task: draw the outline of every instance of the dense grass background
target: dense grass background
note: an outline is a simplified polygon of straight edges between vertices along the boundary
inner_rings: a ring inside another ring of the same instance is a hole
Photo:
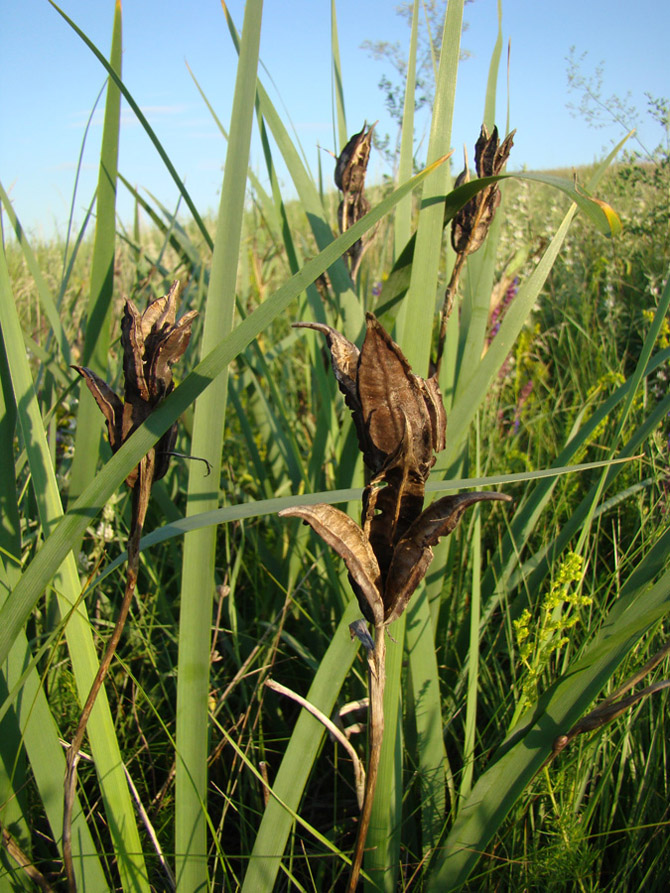
[[[314,718],[263,685],[271,676],[343,721],[360,756],[365,758],[364,709],[366,666],[346,627],[358,614],[343,567],[306,528],[276,518],[277,510],[305,499],[344,503],[357,518],[362,475],[352,428],[317,335],[289,328],[292,321],[319,319],[358,339],[365,310],[378,310],[420,375],[426,375],[434,324],[453,259],[444,224],[451,184],[448,162],[395,193],[416,166],[405,144],[398,183],[368,188],[373,215],[335,243],[337,195],[312,181],[255,75],[261,3],[249,1],[241,36],[239,73],[218,219],[174,214],[138,194],[133,225],[114,220],[114,191],[102,202],[118,130],[119,81],[110,80],[96,219],[66,241],[34,242],[22,231],[4,192],[0,449],[4,468],[15,467],[17,487],[3,474],[0,618],[0,822],[55,890],[63,888],[59,851],[64,742],[70,739],[123,593],[130,500],[122,479],[174,418],[181,417],[177,450],[206,457],[215,468],[207,479],[200,463],[176,459],[152,493],[137,599],[88,736],[94,763],[80,765],[80,810],[75,821],[79,889],[337,889],[344,883],[358,815],[350,759]],[[525,179],[503,181],[503,202],[485,248],[471,257],[450,327],[441,382],[449,415],[448,446],[429,482],[435,492],[483,478],[516,497],[513,512],[495,504],[469,517],[437,553],[427,580],[389,643],[386,759],[366,868],[376,889],[664,890],[670,873],[666,693],[643,700],[609,726],[579,738],[545,769],[554,739],[635,671],[665,642],[670,581],[668,522],[670,475],[668,154],[576,173],[619,213],[624,231],[612,237],[592,204],[576,217],[565,192]],[[96,408],[68,365],[86,361],[119,388],[119,312],[126,295],[143,308],[176,278],[183,282],[182,307],[201,310],[186,357],[174,371],[182,386],[112,460]],[[452,3],[446,25],[428,162],[448,152],[462,3]],[[283,202],[268,145],[269,193],[245,174],[252,117],[269,129],[291,172],[300,200]],[[356,282],[338,258],[363,231],[370,241]],[[3,849],[0,879],[10,889],[34,889],[26,873]],[[496,47],[482,119],[495,121]],[[118,8],[110,67],[120,73],[121,23]],[[625,458],[629,461],[560,474],[570,466]],[[406,234],[417,233],[409,265],[402,258]],[[347,140],[343,106],[336,108],[342,146]],[[528,476],[553,467],[552,477]]]

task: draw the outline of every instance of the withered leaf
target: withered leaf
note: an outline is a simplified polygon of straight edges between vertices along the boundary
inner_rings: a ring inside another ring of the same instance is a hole
[[[424,576],[433,558],[432,546],[436,545],[440,538],[453,532],[466,509],[476,503],[483,501],[513,501],[509,495],[495,492],[473,492],[442,497],[434,502],[418,516],[395,547],[384,590],[385,621],[389,623],[401,615],[413,593]]]
[[[142,315],[142,331],[143,337],[146,341],[154,329],[159,332],[165,327],[171,327],[175,325],[177,303],[180,287],[179,281],[174,281],[167,294],[151,302]]]
[[[123,403],[117,395],[108,384],[89,368],[76,365],[72,366],[83,378],[106,420],[109,443],[114,453],[120,446],[122,441],[122,429]]]
[[[333,370],[348,407],[352,412],[364,461],[374,475],[378,474],[392,456],[400,449],[408,418],[413,432],[412,455],[422,475],[427,476],[435,460],[432,452],[444,449],[446,420],[441,394],[435,378],[425,380],[414,374],[400,348],[390,337],[372,314],[366,315],[366,334],[361,351],[336,330],[319,323],[294,323],[295,327],[312,328],[325,334],[330,351]]]
[[[123,353],[123,366],[125,387],[124,391],[126,401],[140,399],[148,403],[149,393],[144,373],[144,357],[145,347],[141,315],[132,301],[126,300],[121,324]]]
[[[501,144],[499,138],[497,126],[494,126],[490,136],[486,127],[482,125],[479,138],[475,146],[475,166],[479,178],[500,174],[509,157],[516,131],[510,132]]]
[[[292,325],[296,328],[308,328],[321,332],[326,337],[326,341],[331,354],[331,363],[336,380],[347,405],[352,412],[360,412],[360,404],[357,393],[357,372],[360,353],[357,347],[336,330],[327,325],[315,322],[297,322]]]
[[[197,315],[197,311],[186,313],[175,327],[166,329],[164,336],[157,343],[150,356],[150,365],[148,379],[151,397],[152,401],[160,401],[170,393],[174,386],[172,376],[172,367],[183,355],[190,340],[192,323]]]
[[[318,504],[311,506],[299,506],[281,510],[278,514],[283,517],[298,517],[311,526],[315,531],[344,561],[351,578],[358,601],[364,616],[374,624],[382,623],[384,610],[380,589],[381,580],[379,568],[375,555],[361,528],[346,514],[333,506],[326,504]]]
[[[390,457],[379,474],[374,477],[363,493],[363,527],[379,563],[383,582],[386,580],[396,544],[402,538],[413,521],[422,510],[425,490],[425,479],[418,469],[416,460],[412,453],[412,442],[411,423],[407,419],[407,432],[395,454]]]
[[[367,131],[365,123],[362,130],[351,138],[337,158],[334,177],[337,188],[342,191],[343,197],[338,208],[338,226],[341,233],[349,229],[370,210],[370,205],[364,194],[365,179],[369,157],[374,123]],[[363,251],[363,242],[360,238],[346,251],[352,271],[356,268]]]
[[[398,345],[394,342],[372,314],[366,314],[367,332],[361,351],[358,372],[358,391],[362,414],[370,445],[368,466],[377,474],[388,458],[397,451],[408,427],[411,432],[411,453],[422,474],[427,475],[434,462],[433,444],[438,438],[432,430],[432,420],[426,402],[422,380],[415,376]]]

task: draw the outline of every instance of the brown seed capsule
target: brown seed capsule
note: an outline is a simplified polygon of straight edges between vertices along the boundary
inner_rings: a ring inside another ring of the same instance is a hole
[[[337,159],[334,177],[335,184],[339,190],[345,193],[354,192],[360,193],[364,190],[366,172],[369,158],[372,135],[375,125],[371,125],[367,130],[365,123],[362,130],[352,137],[341,152]]]
[[[165,397],[173,390],[172,367],[182,356],[189,342],[192,323],[197,315],[196,311],[188,312],[176,323],[176,311],[179,282],[175,281],[167,294],[152,302],[141,315],[131,300],[126,301],[121,327],[121,342],[123,350],[124,396],[123,402],[109,385],[91,370],[82,366],[72,366],[84,379],[106,420],[111,451],[116,452],[139,425],[143,423]],[[178,428],[176,422],[163,435],[155,446],[156,458],[153,480],[158,480],[166,473],[170,455],[175,443]],[[134,488],[137,478],[137,467],[126,479],[127,486]]]
[[[346,563],[351,583],[365,618],[376,626],[389,624],[401,615],[433,558],[432,546],[442,537],[452,532],[467,507],[482,500],[510,500],[506,495],[495,493],[473,493],[444,497],[423,511],[426,480],[435,461],[435,453],[445,448],[446,415],[436,378],[425,380],[413,373],[404,355],[372,314],[367,314],[367,330],[361,350],[329,326],[312,322],[295,325],[317,329],[326,336],[334,373],[354,420],[360,448],[371,478],[363,493],[362,523],[360,527],[340,510],[328,505],[305,506],[283,510],[280,515],[302,517]]]
[[[466,204],[453,219],[451,236],[452,246],[457,253],[471,254],[483,244],[500,202],[500,190],[495,183],[481,191]],[[479,178],[499,175],[506,164],[513,144],[514,130],[500,144],[497,127],[490,134],[483,124],[475,148],[475,168]],[[456,186],[470,181],[469,171],[467,165],[456,181]]]
[[[336,187],[344,193],[338,209],[338,225],[341,234],[349,229],[370,210],[370,205],[364,194],[365,178],[369,159],[372,135],[375,125],[368,128],[364,125],[362,130],[351,138],[337,158],[334,176]],[[346,251],[353,269],[361,254],[363,249],[363,240],[359,240]]]

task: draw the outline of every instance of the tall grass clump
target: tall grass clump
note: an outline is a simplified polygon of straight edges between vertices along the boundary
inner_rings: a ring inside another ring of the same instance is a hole
[[[451,133],[464,0],[449,0],[436,60],[436,90],[426,158],[417,158],[412,136],[420,3],[414,4],[397,181],[380,187],[364,181],[375,130],[347,132],[334,0],[331,6],[337,192],[313,177],[263,85],[258,62],[263,3],[248,0],[240,33],[224,5],[222,19],[240,56],[230,122],[218,122],[215,98],[202,97],[228,140],[217,219],[200,214],[122,77],[121,7],[116,4],[109,59],[58,9],[109,75],[95,211],[65,243],[34,244],[2,189],[4,238],[0,264],[0,448],[5,469],[1,484],[0,621],[0,877],[8,889],[323,890],[366,889],[654,889],[670,869],[665,704],[669,594],[668,234],[642,222],[639,201],[660,207],[668,180],[649,178],[644,195],[628,193],[616,152],[575,180],[552,173],[506,174],[514,143],[494,104],[502,41],[501,9],[479,134]],[[134,112],[181,193],[183,217],[133,189],[117,165],[120,96]],[[454,142],[476,146],[473,162],[454,183],[448,157]],[[249,167],[252,128],[262,137],[267,189]],[[130,226],[115,220],[119,189],[130,189],[137,210]],[[280,153],[298,198],[286,200],[275,170]],[[611,205],[643,231],[628,233]]]

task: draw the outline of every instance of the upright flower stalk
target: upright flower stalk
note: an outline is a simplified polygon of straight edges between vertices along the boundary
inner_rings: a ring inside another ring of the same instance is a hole
[[[116,452],[127,439],[149,416],[173,389],[172,366],[183,355],[189,342],[192,324],[197,314],[193,310],[176,322],[176,313],[179,282],[175,280],[167,295],[152,302],[141,315],[131,300],[127,299],[121,324],[123,356],[124,396],[122,400],[105,381],[88,368],[80,366],[73,367],[83,378],[106,419],[109,440],[112,451]],[[126,484],[132,489],[132,510],[127,550],[128,556],[125,592],[118,618],[106,648],[80,717],[78,725],[67,754],[67,765],[64,789],[63,852],[69,892],[76,891],[71,842],[71,824],[80,751],[89,718],[100,689],[105,679],[123,631],[136,585],[139,566],[139,546],[153,482],[165,476],[177,435],[176,421],[126,478]]]
[[[386,628],[402,614],[432,561],[434,544],[454,530],[466,508],[483,500],[511,500],[507,495],[491,492],[477,492],[441,497],[424,510],[425,485],[437,453],[445,448],[446,416],[436,377],[424,379],[414,374],[402,352],[371,313],[366,314],[366,333],[361,350],[331,327],[316,323],[297,323],[301,327],[313,328],[325,335],[335,376],[352,416],[369,478],[363,494],[362,521],[360,526],[341,510],[326,504],[289,508],[280,512],[281,516],[296,516],[307,522],[345,562],[352,587],[364,617],[375,629],[372,639],[361,620],[352,625],[352,633],[360,637],[367,650],[370,700],[369,755],[365,797],[359,825],[354,861],[348,889],[353,892],[358,881],[377,779],[384,725],[383,708],[385,669]]]

